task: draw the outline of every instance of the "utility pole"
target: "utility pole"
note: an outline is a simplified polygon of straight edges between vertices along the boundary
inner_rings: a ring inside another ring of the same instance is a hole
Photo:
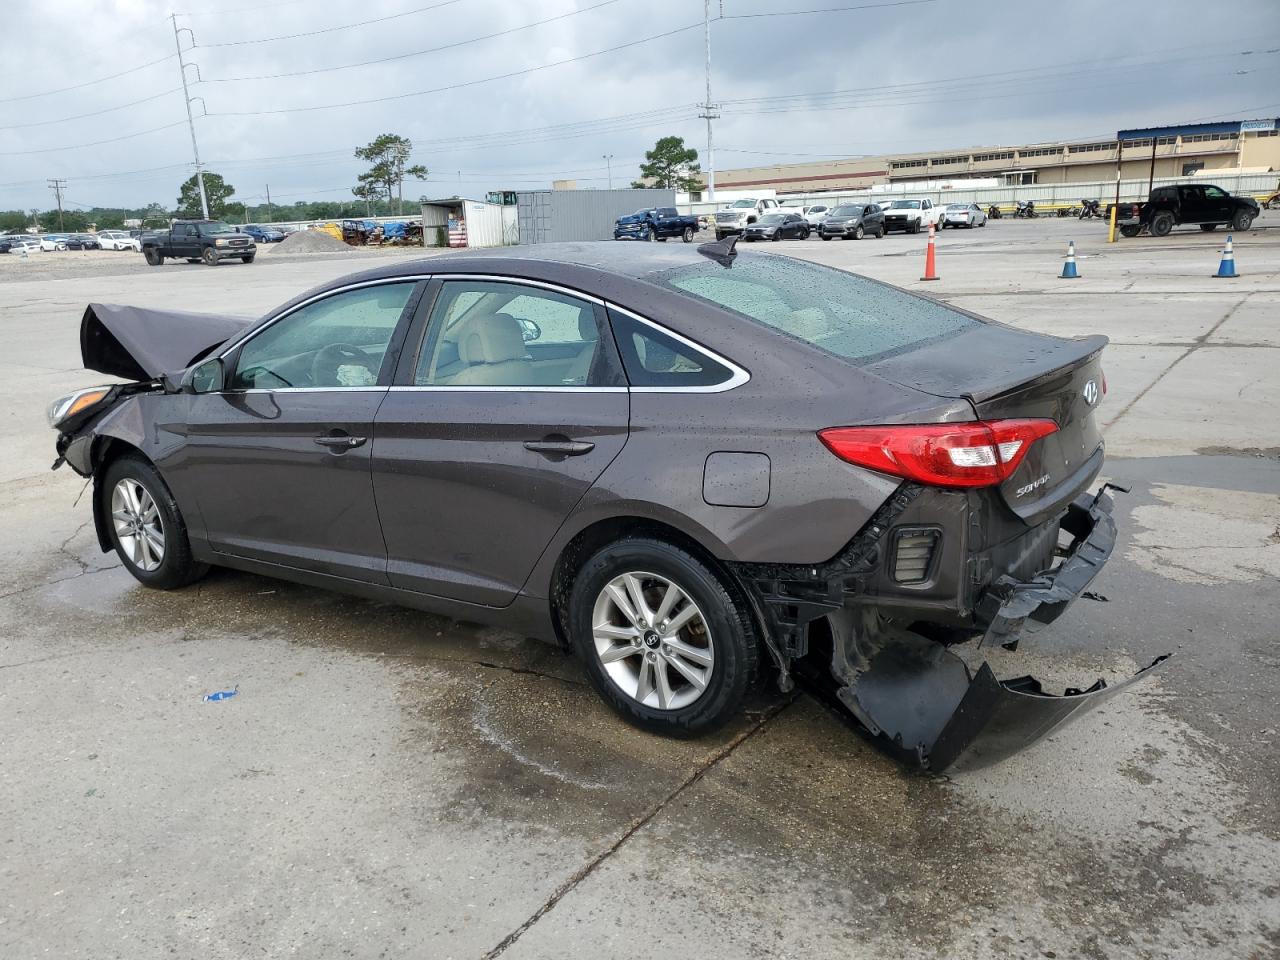
[[[270,199],[269,184],[266,184],[267,223],[272,222],[271,201]]]
[[[210,219],[209,207],[199,154],[192,110],[192,99],[200,99],[203,105],[203,98],[192,98],[189,93],[186,71],[187,65],[183,57],[183,52],[180,42],[180,32],[186,31],[191,38],[192,47],[195,46],[194,33],[188,28],[178,28],[176,24],[176,14],[170,14],[174,31],[176,48],[179,61],[183,92],[192,144],[196,175],[201,199],[203,219]],[[197,75],[199,78],[199,69],[197,65]]]
[[[602,155],[602,159],[605,159],[607,165],[608,189],[612,190],[611,161],[614,155]]]
[[[715,174],[712,121],[720,116],[717,110],[717,105],[712,102],[711,85],[711,34],[710,30],[711,14],[711,0],[704,0],[704,24],[706,83],[706,100],[698,117],[705,118],[707,130],[707,200],[715,201]]]
[[[59,231],[64,230],[63,220],[62,191],[67,187],[67,180],[54,178],[47,181],[48,185],[55,193],[57,202],[59,221]]]

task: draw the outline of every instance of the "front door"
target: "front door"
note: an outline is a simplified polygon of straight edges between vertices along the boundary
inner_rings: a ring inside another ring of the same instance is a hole
[[[390,393],[377,414],[372,468],[376,500],[388,551],[388,575],[393,586],[478,604],[505,607],[517,595],[544,549],[583,495],[621,450],[628,436],[629,397],[602,305],[559,291],[520,282],[446,279],[439,288],[420,349],[413,355],[407,350]]]
[[[1204,192],[1205,218],[1220,223],[1230,223],[1233,217],[1234,211],[1231,195],[1221,188],[1213,185],[1207,185],[1202,188]]]
[[[418,285],[404,280],[357,287],[334,293],[290,311],[246,340],[229,358],[224,391],[193,396],[181,467],[195,494],[209,543],[216,552],[350,578],[386,584],[386,554],[374,501],[370,469],[375,414],[386,393]]]

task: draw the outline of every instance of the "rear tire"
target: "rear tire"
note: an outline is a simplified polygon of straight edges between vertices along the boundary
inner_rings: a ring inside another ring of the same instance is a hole
[[[188,585],[206,574],[210,567],[193,559],[187,530],[179,508],[167,486],[152,464],[140,456],[128,455],[111,462],[100,477],[95,493],[107,522],[110,539],[125,568],[143,585],[157,589],[174,589]]]
[[[1160,212],[1153,217],[1150,224],[1150,232],[1153,236],[1162,237],[1168,236],[1174,225],[1174,218],[1172,214],[1168,212]]]
[[[879,226],[875,235],[876,239],[883,239],[885,236],[887,231],[885,226],[883,224]]]
[[[1120,227],[1120,231],[1121,235],[1127,238],[1133,238],[1138,236],[1141,230],[1140,225],[1125,225]]]
[[[584,662],[590,682],[604,701],[627,722],[651,732],[676,737],[689,737],[712,731],[736,715],[759,666],[759,645],[754,625],[737,593],[700,559],[682,549],[654,538],[627,538],[598,550],[578,571],[569,598],[569,632],[573,646]],[[687,618],[673,633],[666,632],[659,613],[673,621]],[[678,595],[670,609],[662,610],[673,586]],[[634,592],[638,592],[647,610],[637,612]]]
[[[155,266],[159,266],[163,264],[164,258],[159,252],[157,248],[144,248],[144,258],[149,265]]]
[[[695,231],[693,227],[686,227],[682,234],[682,241],[685,243],[691,243],[693,240],[695,235]]]
[[[1237,211],[1232,221],[1232,226],[1233,230],[1242,231],[1248,231],[1253,221],[1253,215],[1247,211],[1241,210]]]

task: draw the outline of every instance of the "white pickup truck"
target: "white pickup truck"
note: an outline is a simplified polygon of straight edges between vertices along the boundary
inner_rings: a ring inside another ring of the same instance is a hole
[[[884,212],[886,231],[903,230],[909,233],[916,233],[932,224],[937,224],[943,208],[935,205],[930,199],[899,199],[890,201],[877,201]]]
[[[731,234],[741,234],[749,224],[755,223],[759,218],[767,213],[778,213],[781,207],[775,199],[764,199],[742,198],[734,202],[728,208],[715,213],[715,236],[718,241]]]

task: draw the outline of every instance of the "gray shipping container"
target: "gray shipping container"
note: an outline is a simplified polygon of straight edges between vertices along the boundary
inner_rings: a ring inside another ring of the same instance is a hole
[[[568,241],[582,241],[612,239],[615,221],[619,217],[647,207],[675,207],[675,191],[660,189],[544,190],[518,192],[519,241],[523,244]]]

